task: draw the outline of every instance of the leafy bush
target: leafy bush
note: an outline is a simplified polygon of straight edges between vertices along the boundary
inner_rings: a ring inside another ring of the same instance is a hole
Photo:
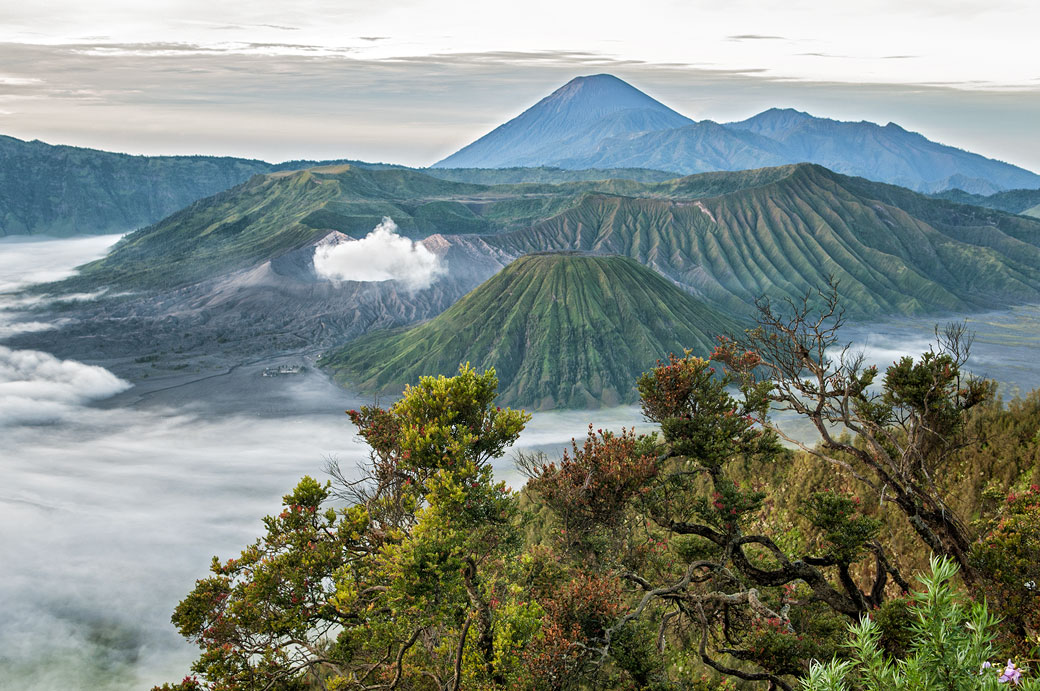
[[[913,594],[911,608],[916,617],[913,627],[909,658],[897,662],[883,652],[880,642],[882,631],[877,622],[866,616],[850,627],[851,640],[848,646],[852,654],[848,660],[834,660],[827,664],[813,663],[801,686],[804,691],[850,691],[857,688],[866,691],[888,691],[902,689],[917,691],[986,691],[1004,688],[1002,684],[1009,684],[1027,691],[1040,689],[1040,682],[1010,660],[1004,665],[992,662],[997,651],[994,645],[998,620],[983,603],[966,601],[950,584],[958,570],[951,559],[933,559],[931,563],[931,574],[918,577],[925,588]]]
[[[1040,487],[1033,485],[1027,491],[1008,495],[1004,506],[999,510],[985,533],[976,544],[971,554],[973,564],[985,578],[984,592],[1005,619],[1007,632],[1023,643],[1023,647],[1035,649],[1040,643],[1037,633],[1040,628],[1040,506]]]

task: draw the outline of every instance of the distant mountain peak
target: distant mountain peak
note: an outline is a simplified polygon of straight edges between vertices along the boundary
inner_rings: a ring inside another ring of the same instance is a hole
[[[516,117],[452,155],[437,163],[433,167],[462,167],[495,168],[533,165],[532,161],[549,155],[565,158],[569,150],[585,150],[591,145],[605,138],[680,127],[694,122],[610,73],[576,77],[554,91]]]
[[[669,112],[683,117],[657,100],[616,76],[607,73],[601,74],[575,77],[543,99],[531,109],[554,104],[573,104],[582,109],[595,110],[605,115],[611,113],[632,108],[647,108]]]
[[[751,169],[809,161],[839,172],[931,193],[957,185],[975,193],[991,193],[1003,189],[1040,188],[1040,176],[1030,171],[930,140],[893,122],[883,126],[866,120],[856,122],[817,117],[792,107],[773,107],[742,121],[720,124],[707,120],[694,122],[612,74],[597,74],[573,78],[515,118],[433,166],[443,168],[498,168],[552,166],[573,170],[593,168],[646,168],[686,175],[700,172]]]
[[[806,112],[791,108],[777,108],[775,106],[742,121],[727,124],[726,127],[734,129],[750,131],[766,136],[770,136],[819,119]]]
[[[755,116],[759,118],[764,117],[774,117],[781,116],[799,119],[809,120],[815,118],[811,114],[789,107],[779,108],[781,107],[772,107]]]

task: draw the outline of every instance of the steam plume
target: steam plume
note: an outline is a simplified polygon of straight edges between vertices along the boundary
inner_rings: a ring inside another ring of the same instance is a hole
[[[412,291],[427,288],[446,272],[438,257],[421,244],[412,241],[397,234],[398,227],[390,217],[384,217],[381,223],[363,239],[319,247],[314,254],[314,266],[318,275],[333,280],[372,281],[398,281]]]

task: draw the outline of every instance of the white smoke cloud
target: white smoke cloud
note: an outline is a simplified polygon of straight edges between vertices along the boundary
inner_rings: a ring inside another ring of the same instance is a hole
[[[131,385],[103,368],[84,364],[73,360],[61,360],[43,352],[27,350],[14,350],[0,345],[0,426],[7,424],[35,424],[57,422],[73,416],[78,407],[95,400],[106,398],[128,389]]]
[[[313,263],[318,275],[331,280],[369,281],[378,282],[391,280],[400,282],[412,291],[427,288],[446,272],[438,256],[429,251],[425,246],[397,234],[398,227],[390,217],[384,217],[381,223],[364,238],[359,240],[321,246],[315,252]]]

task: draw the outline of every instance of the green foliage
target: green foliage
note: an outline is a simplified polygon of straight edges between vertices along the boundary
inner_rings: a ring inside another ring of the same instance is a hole
[[[506,447],[514,442],[530,416],[521,411],[503,410],[494,406],[498,381],[495,370],[490,368],[480,374],[466,363],[457,367],[457,376],[423,376],[417,385],[406,387],[403,396],[386,411],[373,407],[364,407],[359,411],[347,411],[352,420],[359,428],[360,434],[382,458],[395,458],[403,469],[451,468],[463,460],[480,466],[490,459],[501,455]]]
[[[991,382],[962,375],[960,366],[952,353],[927,351],[918,359],[904,357],[886,369],[884,378],[882,402],[894,412],[903,409],[913,411],[927,428],[939,436],[953,436],[961,430],[965,419],[963,413],[993,396],[994,386]]]
[[[770,618],[755,622],[744,646],[748,656],[755,660],[756,664],[778,675],[800,675],[805,671],[804,662],[818,654],[818,646],[810,639],[798,634],[778,618]]]
[[[246,688],[259,688],[275,681],[287,688],[304,686],[303,675],[296,670],[302,652],[297,642],[321,621],[336,620],[334,596],[336,592],[335,575],[370,547],[366,534],[368,518],[364,507],[352,507],[338,511],[320,509],[328,494],[328,487],[306,476],[285,499],[282,513],[263,519],[267,534],[242,552],[241,557],[221,562],[214,556],[211,576],[198,582],[190,595],[177,606],[172,619],[180,632],[204,650],[192,670],[209,679]]]
[[[875,623],[880,631],[879,643],[885,654],[895,660],[904,659],[910,652],[913,640],[915,616],[912,599],[908,595],[887,600],[879,607],[871,613],[871,618]]]
[[[688,460],[667,474],[650,498],[658,515],[672,515],[674,519],[696,517],[719,529],[731,531],[758,511],[765,496],[759,488],[738,481],[724,468],[738,460],[767,462],[782,457],[783,453],[774,434],[761,430],[754,422],[754,416],[764,413],[767,405],[768,386],[751,386],[742,402],[734,399],[729,391],[734,379],[726,375],[718,375],[707,360],[693,356],[688,352],[682,357],[672,355],[667,363],[660,363],[640,378],[638,384],[643,412],[649,420],[660,423],[662,435],[671,455]],[[699,474],[710,477],[711,489],[696,480]]]
[[[932,559],[930,574],[918,577],[924,589],[913,594],[912,610],[915,616],[909,656],[899,663],[886,656],[880,644],[881,627],[867,616],[850,626],[850,659],[833,661],[827,664],[814,663],[802,686],[805,691],[839,691],[857,689],[868,691],[888,691],[902,689],[917,691],[979,691],[1005,688],[999,678],[1006,667],[993,659],[997,651],[993,645],[998,621],[982,603],[969,603],[950,583],[958,570],[952,560]],[[1014,685],[1025,690],[1040,688],[1040,682],[1025,673]]]
[[[706,360],[691,356],[688,349],[683,357],[671,355],[667,364],[661,363],[640,377],[637,383],[643,412],[647,419],[660,423],[665,442],[669,443],[674,454],[694,458],[705,467],[718,469],[736,454],[751,455],[775,452],[775,436],[768,434],[764,435],[754,427],[753,415],[764,413],[768,405],[768,386],[755,386],[743,403],[738,403],[727,390],[734,380],[727,376],[715,377],[715,371]]]
[[[814,493],[805,500],[800,512],[807,517],[811,524],[822,531],[822,540],[825,545],[824,552],[838,562],[848,564],[853,562],[863,555],[866,545],[877,538],[881,524],[881,520],[861,515],[860,510],[860,500],[856,497],[844,496],[835,492],[824,491]]]
[[[659,363],[638,380],[644,414],[662,427],[657,436],[592,429],[556,462],[533,456],[521,464],[531,479],[521,495],[495,482],[489,462],[516,440],[529,415],[495,407],[496,374],[462,365],[454,376],[423,377],[392,405],[347,412],[371,451],[371,463],[360,483],[334,472],[335,486],[305,478],[284,498],[285,510],[264,520],[266,534],[235,559],[218,562],[175,611],[174,622],[202,650],[192,677],[166,688],[195,691],[229,688],[344,689],[643,689],[685,691],[772,685],[823,690],[995,690],[1006,665],[982,669],[1006,649],[1026,653],[1036,622],[1036,601],[1024,584],[1036,576],[1040,510],[1035,487],[992,505],[975,498],[983,534],[970,555],[993,609],[958,592],[952,584],[958,569],[947,559],[933,559],[920,592],[893,598],[908,589],[885,546],[895,543],[900,559],[920,559],[923,550],[885,504],[855,499],[865,487],[786,451],[762,424],[775,382],[755,380],[756,354],[724,344],[727,363],[741,363],[736,375],[715,372],[710,362],[687,353]],[[1032,477],[1040,396],[1011,404],[965,405],[976,393],[958,381],[957,365],[934,355],[890,367],[875,398],[865,394],[877,372],[861,372],[841,383],[874,406],[876,425],[911,414],[958,433],[979,432],[988,449],[942,449],[946,464],[933,466],[937,493]],[[1030,672],[1025,672],[1023,688],[1038,688]],[[333,490],[346,506],[328,506]],[[990,480],[979,479],[989,466],[998,470]]]
[[[987,530],[981,535],[971,554],[972,562],[985,577],[984,592],[997,610],[1005,619],[1004,626],[1012,641],[1017,639],[1019,650],[1033,654],[1040,645],[1040,558],[1040,486],[1033,485],[1024,492],[1009,494],[1005,503],[991,520]]]
[[[326,508],[331,486],[305,477],[285,499],[283,512],[263,519],[267,534],[234,559],[213,562],[210,577],[200,580],[172,617],[180,632],[203,649],[192,670],[204,681],[182,681],[181,689],[258,689],[361,688],[377,684],[414,684],[427,673],[471,687],[504,683],[520,674],[521,652],[536,632],[544,612],[512,582],[509,561],[519,548],[516,496],[494,481],[489,462],[515,440],[530,416],[493,405],[497,383],[493,371],[479,373],[464,365],[455,377],[424,378],[388,410],[371,407],[350,414],[372,450],[373,467],[361,483],[344,482],[336,491],[355,500],[342,509]]]

